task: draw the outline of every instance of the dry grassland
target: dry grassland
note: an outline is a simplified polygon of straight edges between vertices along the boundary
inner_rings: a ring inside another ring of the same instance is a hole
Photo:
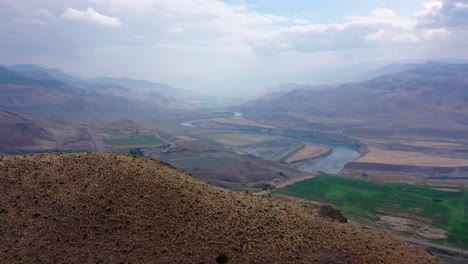
[[[0,159],[0,239],[0,263],[120,263],[214,263],[215,258],[222,252],[228,256],[231,263],[438,263],[435,258],[417,247],[395,239],[387,234],[358,229],[349,225],[330,222],[315,215],[312,210],[297,203],[270,199],[216,188],[171,167],[153,160],[131,156],[105,153],[89,154],[51,154],[5,157]]]
[[[468,166],[468,159],[463,159],[440,157],[427,155],[422,153],[405,151],[393,151],[385,150],[374,147],[370,147],[369,152],[363,157],[357,160],[357,162],[378,163],[397,165],[427,166],[448,167]]]

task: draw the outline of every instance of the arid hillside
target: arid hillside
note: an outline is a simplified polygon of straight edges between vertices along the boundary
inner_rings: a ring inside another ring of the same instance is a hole
[[[283,127],[309,129],[343,133],[356,136],[371,136],[386,137],[408,135],[421,137],[466,139],[467,131],[468,109],[466,105],[468,98],[468,64],[434,64],[436,65],[401,72],[376,78],[365,82],[344,84],[337,87],[319,91],[300,89],[266,100],[257,100],[246,103],[240,109],[248,118]]]
[[[38,116],[45,119],[74,120],[84,121],[112,119],[124,114],[131,115],[135,109],[139,106],[137,102],[125,97],[110,94],[102,93],[96,90],[94,86],[86,86],[79,83],[71,82],[64,82],[52,79],[42,72],[35,72],[19,73],[0,67],[0,107],[4,109],[8,109],[31,115]],[[37,78],[49,78],[47,79],[35,79]]]
[[[0,153],[25,153],[55,151],[92,151],[96,149],[90,136],[89,128],[81,125],[58,121],[48,121],[9,110],[0,110]]]
[[[10,111],[0,111],[0,133],[3,137],[0,137],[0,152],[7,152],[16,151],[25,146],[38,145],[38,141],[52,141],[51,133],[47,131],[36,122],[33,120],[23,115]]]
[[[227,255],[231,263],[436,263],[435,258],[415,246],[393,239],[388,235],[328,221],[318,217],[312,209],[297,203],[238,193],[214,187],[169,166],[153,160],[126,155],[81,153],[83,154],[46,154],[2,157],[0,163],[0,263],[89,263],[94,262],[117,263],[122,262],[145,263],[214,263],[221,252]]]

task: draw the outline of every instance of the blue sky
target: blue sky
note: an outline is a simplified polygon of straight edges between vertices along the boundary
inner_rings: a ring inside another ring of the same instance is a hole
[[[66,1],[46,0],[0,0],[0,64],[34,63],[49,67],[54,67],[86,77],[107,76],[119,77],[124,76],[167,83],[174,86],[225,95],[252,94],[274,85],[287,82],[317,83],[346,81],[342,73],[358,69],[365,70],[365,65],[378,65],[401,61],[423,61],[429,59],[457,58],[468,59],[468,0],[357,0],[353,1],[281,0],[81,0]]]
[[[307,20],[313,23],[332,23],[343,22],[343,18],[350,15],[365,14],[370,12],[378,8],[388,8],[393,10],[397,10],[400,15],[405,16],[412,16],[414,12],[422,7],[424,1],[414,0],[364,0],[360,1],[338,0],[331,1],[311,0],[246,0],[244,1],[232,0],[225,2],[237,4],[242,3],[250,6],[255,10],[262,13],[270,13],[283,16],[296,16]]]

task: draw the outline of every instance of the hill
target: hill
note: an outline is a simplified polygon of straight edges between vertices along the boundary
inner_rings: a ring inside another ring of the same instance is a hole
[[[34,152],[55,151],[59,150],[64,151],[91,151],[96,149],[88,131],[90,129],[79,125],[64,122],[52,121],[47,121],[13,111],[9,110],[0,110],[0,153],[27,153]]]
[[[430,137],[439,137],[466,138],[468,127],[468,109],[466,105],[468,98],[468,64],[437,64],[434,65],[401,72],[358,83],[350,83],[321,91],[298,89],[269,100],[257,100],[244,104],[241,108],[245,115],[255,120],[260,120],[280,126],[287,127],[304,128],[335,132],[339,131],[353,135],[366,136],[416,135]]]
[[[157,83],[145,80],[137,80],[124,77],[120,78],[102,77],[87,79],[78,77],[65,73],[59,69],[47,68],[38,65],[30,64],[21,64],[19,65],[2,66],[6,69],[22,76],[43,81],[47,80],[58,81],[81,88],[89,93],[97,93],[108,96],[118,96],[141,101],[146,104],[153,105],[175,104],[177,100],[186,97],[187,91],[169,86],[165,84]]]
[[[12,110],[31,115],[33,115],[48,119],[75,120],[82,120],[114,118],[120,115],[130,115],[137,106],[136,102],[132,102],[127,98],[98,93],[93,91],[88,91],[76,85],[67,83],[53,79],[39,79],[30,77],[48,77],[44,73],[38,72],[17,73],[0,66],[0,108]]]
[[[84,79],[69,75],[57,69],[52,69],[30,64],[0,67],[0,107],[38,116],[42,118],[50,118],[63,120],[86,121],[108,121],[113,119],[126,118],[130,119],[145,116],[163,108],[178,107],[184,106],[188,94],[185,90],[174,88],[164,84],[154,83],[149,81],[124,78],[115,78],[103,77],[92,79]]]
[[[0,135],[5,135],[0,138],[0,153],[15,152],[26,146],[35,145],[39,145],[38,141],[52,141],[52,134],[46,130],[37,122],[20,114],[10,111],[0,111]]]
[[[20,64],[16,65],[2,66],[9,70],[24,75],[28,75],[31,73],[40,73],[44,74],[50,78],[62,81],[75,81],[79,79],[79,78],[70,75],[58,69],[52,68],[45,68],[38,65],[30,64]]]
[[[434,258],[417,247],[391,238],[386,234],[363,230],[344,224],[330,222],[315,215],[311,208],[295,203],[238,193],[214,187],[169,166],[150,159],[104,153],[48,154],[4,157],[0,159],[0,222],[0,241],[1,261],[5,263],[20,262],[72,262],[205,263],[214,263],[215,258],[222,252],[228,256],[231,263],[410,263],[437,263]]]
[[[361,76],[366,80],[376,78],[386,75],[394,74],[399,72],[428,67],[437,66],[448,64],[448,63],[433,61],[429,61],[425,63],[394,63],[386,65],[383,66],[373,70],[366,73]]]
[[[165,96],[174,96],[185,91],[177,88],[171,87],[169,85],[160,83],[155,83],[150,81],[144,80],[137,80],[124,77],[119,78],[103,77],[97,77],[99,78],[85,80],[86,83],[107,86],[112,86],[123,87],[139,91],[140,90],[146,91],[148,93],[154,92],[155,93],[159,93]]]
[[[0,84],[24,85],[38,85],[45,86],[58,87],[62,85],[63,83],[59,81],[49,79],[45,78],[46,79],[40,79],[30,78],[6,69],[7,68],[0,67]]]

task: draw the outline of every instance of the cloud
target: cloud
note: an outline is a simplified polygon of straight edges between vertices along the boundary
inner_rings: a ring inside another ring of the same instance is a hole
[[[388,30],[379,30],[378,32],[371,34],[365,36],[364,38],[369,41],[377,41],[396,42],[416,42],[419,40],[418,37],[411,33],[400,32],[396,31]]]
[[[95,23],[102,26],[113,27],[117,27],[121,26],[121,23],[118,18],[109,16],[103,15],[95,11],[92,7],[88,7],[85,11],[82,11],[77,9],[71,8],[67,8],[61,17],[65,19],[87,21]]]
[[[260,54],[267,54],[287,52],[291,51],[308,52],[335,51],[369,47],[379,42],[405,43],[418,41],[418,37],[412,33],[415,24],[412,20],[400,17],[392,9],[377,9],[366,16],[348,16],[344,18],[348,21],[340,24],[310,24],[295,26],[283,27],[267,35],[262,36],[247,40],[247,42],[252,48],[256,52]]]
[[[293,24],[300,21],[296,18],[291,18],[283,16],[256,12],[247,6],[240,4],[232,4],[217,0],[137,0],[92,0],[95,4],[99,4],[103,8],[122,17],[126,17],[142,30],[146,29],[150,32],[145,32],[140,35],[151,36],[150,41],[154,41],[154,37],[168,41],[174,40],[178,43],[208,43],[216,41],[229,41],[238,43],[247,37],[250,37],[265,33],[272,28],[276,28],[281,25]]]
[[[303,72],[305,82],[313,69],[376,60],[419,59],[423,58],[460,57],[468,58],[468,29],[464,29],[468,7],[467,0],[417,0],[429,2],[413,16],[401,17],[402,12],[407,12],[407,8],[399,9],[390,1],[374,1],[381,4],[386,3],[395,9],[364,6],[340,9],[356,11],[334,21],[331,14],[324,19],[331,22],[312,22],[305,17],[266,12],[252,1],[196,0],[84,0],[77,1],[36,0],[0,0],[0,59],[5,63],[36,63],[93,76],[98,74],[125,75],[169,83],[183,87],[224,87],[230,83],[234,86],[255,84],[261,87],[270,79],[275,82],[295,80]],[[308,5],[312,12],[327,11],[315,5]],[[342,1],[345,6],[353,7],[352,1]],[[86,22],[94,24],[83,30],[82,25]],[[249,82],[239,83],[241,77]],[[120,30],[107,30],[112,26]],[[321,16],[311,17],[317,21]],[[65,20],[78,23],[64,23]],[[215,85],[213,79],[219,79]]]
[[[468,5],[465,1],[455,0],[446,0],[442,1],[434,1],[428,2],[424,4],[424,9],[414,14],[418,22],[418,25],[422,27],[433,28],[447,27],[454,28],[468,28]]]

